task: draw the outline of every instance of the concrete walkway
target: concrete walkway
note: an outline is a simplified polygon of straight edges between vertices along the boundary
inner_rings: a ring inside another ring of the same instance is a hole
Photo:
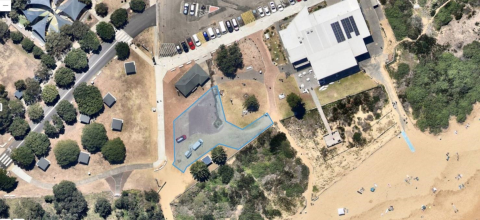
[[[317,96],[315,91],[311,91],[310,89],[310,93],[317,108],[317,109],[319,112],[324,125],[327,130],[328,134],[330,134],[331,136],[332,132],[330,126],[323,111],[321,104]]]

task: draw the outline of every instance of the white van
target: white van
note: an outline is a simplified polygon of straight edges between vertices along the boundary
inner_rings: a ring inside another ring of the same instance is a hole
[[[239,29],[239,27],[236,19],[232,19],[232,23],[235,30],[236,31],[240,30]]]
[[[219,23],[222,34],[226,34],[227,32],[226,27],[223,21],[220,21]]]
[[[215,39],[216,37],[216,36],[212,28],[210,28],[212,27],[208,28],[207,32],[208,30],[208,35],[209,35],[211,39]]]
[[[200,139],[189,147],[191,148],[189,149],[192,149],[196,151],[198,148],[202,146],[203,142],[203,141],[204,140]]]
[[[195,33],[194,35],[192,35],[193,40],[195,43],[197,47],[201,46],[201,41],[200,43],[199,39]]]

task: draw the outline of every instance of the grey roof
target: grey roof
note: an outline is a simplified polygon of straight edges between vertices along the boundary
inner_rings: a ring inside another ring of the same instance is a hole
[[[66,0],[68,1],[63,3],[63,4],[58,7],[58,9],[68,15],[72,20],[76,20],[78,16],[82,10],[86,5],[85,4],[80,2],[77,0]]]
[[[42,5],[47,6],[45,7],[51,8],[51,5],[50,0],[27,0],[27,5],[35,4]]]
[[[90,122],[90,117],[86,115],[80,114],[80,122],[85,124],[89,124]]]
[[[44,9],[27,9],[29,10],[24,10],[23,13],[29,22],[30,20],[31,24],[35,19],[43,13],[47,11],[43,10]]]
[[[123,126],[123,120],[119,119],[115,119],[115,117],[112,121],[112,130],[119,131],[121,131]]]
[[[201,160],[207,165],[207,166],[213,163],[212,162],[212,161],[210,157],[208,156],[206,156],[206,157]]]
[[[186,98],[191,92],[191,91],[199,85],[202,85],[210,79],[209,75],[197,64],[194,65],[194,66],[183,75],[175,85],[175,86]]]
[[[107,93],[103,99],[103,101],[107,106],[111,108],[116,101],[116,98],[112,95],[109,93]]]
[[[17,90],[14,95],[16,95],[14,96],[18,99],[21,99],[23,96],[23,92]]]
[[[50,162],[43,157],[37,162],[37,164],[36,165],[41,169],[44,171],[46,171],[50,165]]]
[[[36,23],[37,24],[32,25],[32,29],[41,37],[44,42],[45,40],[45,31],[48,19],[47,15],[46,17],[45,17]]]
[[[78,159],[78,162],[83,164],[88,165],[89,163],[90,158],[90,154],[85,152],[80,152]]]
[[[127,75],[136,73],[136,69],[135,62],[129,62],[124,64],[125,70],[125,71]]]

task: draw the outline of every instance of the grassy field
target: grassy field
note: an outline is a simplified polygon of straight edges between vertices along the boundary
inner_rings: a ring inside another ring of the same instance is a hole
[[[314,89],[322,105],[328,104],[351,95],[353,95],[371,88],[378,86],[379,85],[363,72],[357,73],[342,79],[340,81],[333,84],[329,85],[327,89],[323,91],[319,91],[318,89]]]
[[[264,39],[265,43],[267,46],[269,51],[272,58],[272,62],[276,62],[279,65],[285,64],[287,62],[283,48],[283,46],[280,41],[278,32],[275,30],[273,26],[272,25],[269,29],[265,30],[264,34],[268,34],[269,35],[269,39],[267,40],[264,35]]]
[[[303,100],[305,104],[305,108],[308,110],[316,107],[310,94],[304,94],[300,93],[300,92],[295,79],[292,75],[286,79],[284,74],[280,74],[276,81],[275,88],[275,94],[278,95],[282,93],[286,96],[291,93],[295,93],[299,95]],[[281,100],[280,101],[277,95],[276,100],[276,104],[280,114],[284,118],[290,117],[294,115],[286,100],[286,98]],[[280,81],[282,78],[283,82]]]

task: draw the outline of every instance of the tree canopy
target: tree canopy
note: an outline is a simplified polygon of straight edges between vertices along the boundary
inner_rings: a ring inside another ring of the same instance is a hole
[[[43,64],[50,69],[55,69],[56,67],[56,62],[54,58],[54,57],[48,54],[43,54],[43,50],[42,52],[41,59],[41,63]]]
[[[234,176],[234,170],[231,166],[227,165],[222,165],[224,166],[220,166],[220,168],[218,170],[218,174],[221,178],[223,184],[228,184]]]
[[[17,184],[16,177],[11,176],[7,175],[7,171],[4,169],[0,169],[0,190],[7,192],[13,191]],[[1,214],[1,206],[0,209],[0,217],[2,217]]]
[[[54,202],[54,207],[57,213],[57,214],[68,215],[75,217],[80,220],[85,215],[88,210],[88,206],[86,201],[81,192],[76,189],[75,183],[68,181],[63,181],[53,186]]]
[[[89,31],[79,42],[80,45],[82,50],[83,50],[87,53],[89,53],[91,51],[95,52],[93,53],[98,53],[99,50],[101,45],[100,46],[100,42],[97,36],[94,32],[90,31]]]
[[[41,57],[44,53],[42,49],[36,46],[35,45],[32,51],[32,52],[34,56],[34,58],[38,59],[42,58]],[[22,38],[23,40],[23,36],[22,34]]]
[[[37,80],[31,78],[27,78],[25,81],[26,85],[26,89],[24,93],[24,99],[26,104],[28,104],[35,103],[39,98],[41,93],[41,89],[40,84]]]
[[[11,154],[11,159],[20,167],[26,169],[30,169],[32,168],[35,161],[35,156],[31,150],[29,148],[25,147],[20,147],[14,149]]]
[[[9,218],[9,208],[10,208],[8,204],[6,203],[4,199],[0,199],[0,218],[4,218],[5,219]]]
[[[301,97],[294,93],[290,93],[287,97],[287,102],[297,118],[302,118],[306,111],[304,105],[303,101]]]
[[[237,43],[234,43],[234,44],[228,47],[228,49],[225,45],[221,45],[217,54],[216,62],[219,69],[226,76],[231,78],[235,77],[236,73],[239,68],[243,68],[243,59],[242,54],[239,47]]]
[[[86,24],[78,20],[76,20],[71,24],[73,25],[66,25],[61,27],[61,33],[66,35],[70,37],[72,41],[73,40],[79,40],[83,39],[90,30],[90,27]]]
[[[22,79],[20,80],[18,80],[14,83],[16,90],[21,91],[22,91],[26,89],[26,85],[24,80]]]
[[[418,23],[418,17],[413,16],[413,5],[407,1],[399,0],[390,0],[388,5],[385,8],[385,14],[387,18],[397,40],[400,40],[406,37],[413,39],[417,38],[421,32],[422,26],[421,19]]]
[[[96,31],[99,37],[105,42],[112,42],[115,38],[115,31],[112,25],[108,23],[101,21],[103,22],[98,23],[96,27]]]
[[[74,71],[66,67],[61,67],[55,72],[54,79],[58,87],[66,89],[71,87],[74,84],[75,80],[75,75]]]
[[[75,141],[71,140],[67,139],[69,140],[60,140],[57,144],[54,149],[55,158],[56,158],[58,164],[63,168],[68,168],[76,164],[78,160],[79,152],[80,154],[80,149],[78,145]]]
[[[19,117],[24,118],[25,116],[25,108],[23,104],[20,100],[11,100],[8,102],[8,106],[10,109],[11,113],[13,117]]]
[[[108,140],[107,133],[105,128],[103,124],[97,123],[92,123],[87,125],[83,128],[82,133],[81,139],[83,148],[87,150],[88,152],[93,153],[99,152],[106,143]]]
[[[204,182],[208,180],[210,177],[210,172],[207,167],[206,164],[200,161],[196,161],[196,162],[192,164],[190,168],[190,172],[194,178],[196,180],[200,182]]]
[[[130,9],[133,9],[131,10],[137,13],[142,13],[145,9],[146,5],[144,1],[142,0],[134,0],[130,1]]]
[[[88,66],[88,59],[86,53],[80,49],[73,49],[66,56],[64,61],[66,66],[76,72],[82,72],[86,70]]]
[[[128,58],[130,54],[130,49],[127,43],[123,42],[119,42],[115,47],[116,53],[118,57],[119,60],[124,60],[128,59]]]
[[[49,106],[55,104],[59,97],[59,93],[55,85],[45,85],[42,92],[42,98],[46,105],[47,104]]]
[[[27,112],[29,118],[34,122],[38,122],[42,120],[44,116],[44,111],[40,104],[38,103],[36,103],[28,107]]]
[[[22,118],[15,118],[10,125],[9,130],[10,133],[16,140],[23,139],[23,137],[29,133],[30,129],[30,127],[26,120]]]
[[[78,105],[79,112],[86,115],[90,116],[98,114],[103,108],[103,99],[100,92],[98,88],[92,85],[87,85],[84,81],[84,83],[79,84],[75,89],[73,93],[75,100]]]
[[[128,14],[126,9],[120,8],[116,10],[111,14],[110,21],[117,29],[123,28],[126,24],[128,20]]]
[[[105,198],[101,197],[97,199],[95,205],[95,213],[98,213],[100,216],[101,217],[105,219],[109,216],[111,215],[112,209],[111,203]]]
[[[49,80],[51,75],[51,71],[45,64],[41,63],[40,63],[37,67],[35,71],[35,79],[39,81],[40,82],[45,82]],[[45,54],[44,56],[50,56]]]
[[[25,51],[29,53],[32,52],[34,46],[35,46],[33,41],[32,41],[28,38],[24,38],[21,42],[22,47]]]
[[[50,150],[50,146],[51,144],[49,138],[45,134],[34,132],[30,132],[26,137],[24,141],[25,146],[24,147],[28,148],[39,158],[46,156],[47,156]]]
[[[100,3],[95,6],[95,10],[97,14],[98,15],[102,17],[105,17],[108,13],[108,7],[105,3],[101,2],[103,3]]]
[[[252,112],[258,111],[260,105],[255,95],[249,95],[247,99],[244,101],[243,106],[247,111]]]
[[[9,103],[6,99],[0,98],[0,103],[2,103],[3,108],[1,112],[0,110],[0,133],[2,133],[2,134],[8,130],[12,122],[13,116],[10,109],[9,104]],[[1,87],[1,83],[0,85]]]
[[[51,32],[46,36],[45,40],[46,40],[45,46],[47,53],[58,59],[60,59],[63,54],[71,48],[72,44],[72,43],[68,37],[59,33],[55,32]]]
[[[125,146],[123,142],[119,137],[115,138],[115,139],[107,141],[105,145],[102,147],[101,151],[103,155],[104,158],[111,164],[118,164],[123,163],[126,157],[126,150]]]
[[[49,122],[51,121],[45,121],[44,124],[44,134],[48,136],[50,138],[54,138],[58,136],[58,132],[56,128]]]
[[[0,43],[3,44],[8,40],[10,36],[10,32],[8,26],[4,21],[0,21]]]
[[[31,199],[21,199],[19,205],[15,207],[14,214],[15,214],[17,218],[30,219],[43,219],[46,213],[41,204]]]
[[[23,39],[24,38],[22,33],[18,31],[14,31],[10,33],[10,36],[14,44],[18,44],[21,43],[21,42]]]
[[[58,133],[60,134],[64,132],[64,124],[61,118],[58,114],[56,114],[52,116],[52,121],[54,125],[57,130]]]
[[[220,146],[216,146],[212,151],[212,161],[217,164],[222,165],[224,165],[225,164],[227,159],[227,155],[223,147]]]
[[[68,124],[72,124],[76,122],[77,112],[74,106],[70,102],[66,100],[61,100],[56,107],[57,114]]]

